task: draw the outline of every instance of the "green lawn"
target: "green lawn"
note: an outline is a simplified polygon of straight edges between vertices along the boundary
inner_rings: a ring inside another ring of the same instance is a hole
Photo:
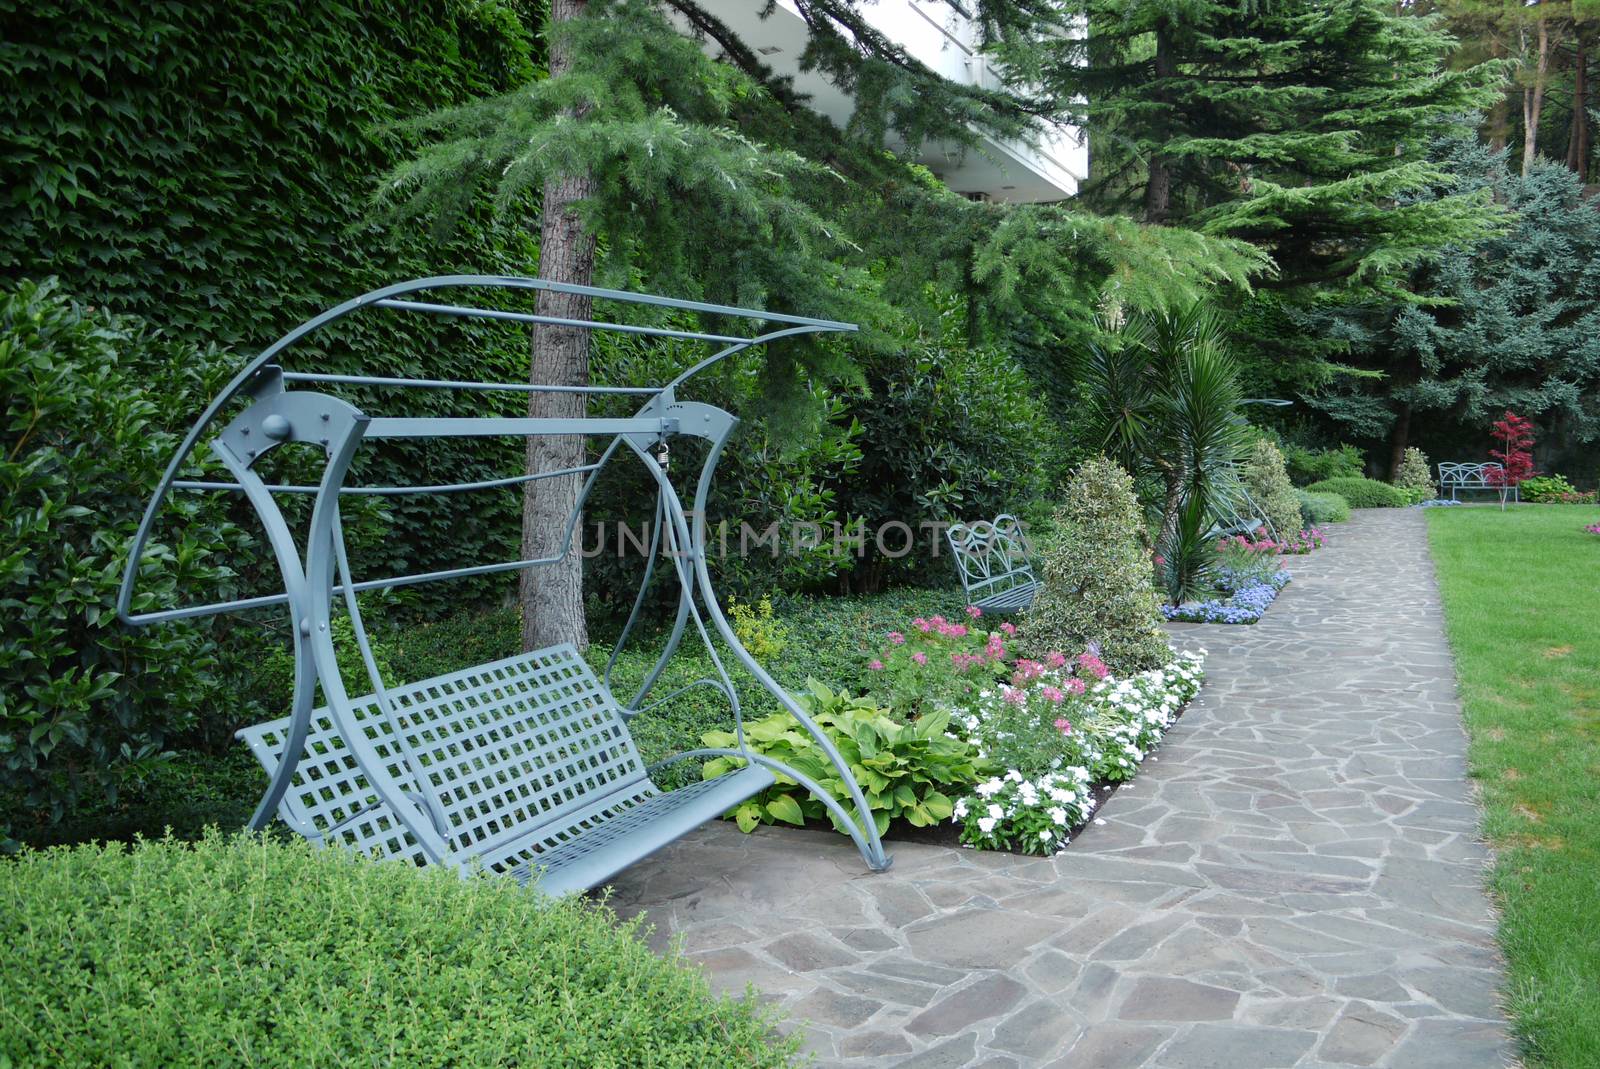
[[[1499,858],[1491,883],[1502,911],[1501,940],[1510,968],[1509,1004],[1530,1065],[1558,1069],[1600,1065],[1600,537],[1582,529],[1600,520],[1600,508],[1556,505],[1432,510],[1428,526],[1471,739],[1470,763],[1484,795],[1486,833]]]

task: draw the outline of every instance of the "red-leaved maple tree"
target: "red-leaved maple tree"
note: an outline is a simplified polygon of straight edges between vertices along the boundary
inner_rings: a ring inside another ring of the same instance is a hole
[[[1491,435],[1499,444],[1499,449],[1490,449],[1490,455],[1499,465],[1499,469],[1490,469],[1485,474],[1487,483],[1502,488],[1502,504],[1504,504],[1504,491],[1519,486],[1521,482],[1535,474],[1531,448],[1534,444],[1533,427],[1530,420],[1507,410],[1502,419],[1493,424]]]

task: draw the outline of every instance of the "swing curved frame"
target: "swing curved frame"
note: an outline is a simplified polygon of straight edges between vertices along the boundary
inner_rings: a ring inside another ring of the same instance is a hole
[[[740,642],[717,602],[707,560],[706,511],[711,482],[737,419],[717,406],[678,398],[679,387],[736,353],[783,338],[858,329],[847,323],[517,277],[458,275],[417,279],[365,293],[301,323],[246,364],[201,413],[165,469],[132,541],[118,599],[118,615],[129,627],[278,606],[290,616],[295,674],[289,716],[240,732],[270,773],[249,827],[260,830],[278,816],[302,836],[465,870],[498,869],[557,894],[584,890],[785,776],[809,790],[847,830],[869,868],[880,872],[890,865],[864,792],[830,739]],[[641,461],[657,488],[654,518],[640,591],[600,680],[570,646],[547,649],[404,687],[388,687],[376,664],[356,594],[554,564],[572,552],[582,510],[601,473],[625,453]],[[377,308],[397,313],[619,332],[712,344],[717,349],[661,386],[584,387],[324,373],[285,369],[297,343],[345,317]],[[555,554],[360,581],[352,572],[341,519],[340,498],[505,490],[540,478],[583,477]],[[240,493],[254,509],[283,580],[283,593],[159,609],[137,595],[138,579],[162,561],[149,553],[154,526],[174,491]],[[596,461],[554,471],[436,485],[347,486],[351,464],[367,442],[546,434],[608,438]],[[370,415],[323,388],[332,386],[453,391],[621,395],[642,402],[631,418]],[[550,316],[443,301],[442,294],[466,290],[556,291],[627,304],[687,311],[762,328],[748,334],[716,333]],[[712,634],[757,683],[771,693],[835,765],[847,792],[839,799],[793,768],[748,748],[740,698]],[[645,768],[626,724],[684,691],[702,687],[720,693],[735,717],[737,747],[689,751]],[[658,560],[668,560],[680,588],[673,627],[657,660],[626,704],[613,695],[614,668],[641,615]],[[289,441],[322,448],[325,460],[316,485],[266,483],[254,468],[260,459]],[[742,758],[741,771],[672,792],[657,789],[649,774],[679,760],[719,755]],[[705,646],[717,674],[652,700],[656,685],[691,628]],[[688,511],[657,452],[681,435],[708,442]],[[340,670],[332,623],[342,607],[372,693],[352,699]],[[314,496],[305,544],[298,545],[277,499],[290,493]],[[210,431],[209,452],[233,481],[180,477]],[[221,420],[241,400],[243,411]]]

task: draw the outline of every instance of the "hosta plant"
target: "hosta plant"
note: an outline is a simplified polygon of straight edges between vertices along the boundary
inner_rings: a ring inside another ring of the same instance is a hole
[[[947,733],[949,712],[932,711],[909,723],[894,719],[888,709],[865,697],[855,697],[811,679],[796,699],[841,754],[865,794],[880,835],[896,818],[921,828],[952,817],[952,793],[961,793],[981,778],[983,768],[974,746]],[[779,713],[745,725],[745,736],[751,750],[786,764],[844,801],[849,796],[841,775],[815,741],[789,713]],[[795,780],[780,773],[775,785],[729,812],[743,832],[780,821],[796,825],[827,818],[842,832],[841,821]],[[707,780],[744,766],[744,759],[725,755],[706,762],[702,774]],[[733,732],[715,731],[701,736],[705,747],[735,748],[738,740]]]

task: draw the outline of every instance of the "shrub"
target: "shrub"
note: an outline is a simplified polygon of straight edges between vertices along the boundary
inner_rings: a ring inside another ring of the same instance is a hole
[[[1313,450],[1291,445],[1286,446],[1284,450],[1286,465],[1292,481],[1301,486],[1334,478],[1360,477],[1364,470],[1364,459],[1360,450],[1350,444],[1342,444],[1335,449]]]
[[[184,398],[208,392],[205,376],[217,363],[212,354],[147,333],[135,320],[91,313],[62,295],[53,283],[24,283],[0,296],[0,601],[0,672],[0,793],[8,817],[19,807],[53,822],[81,798],[105,800],[128,780],[147,773],[199,711],[226,698],[210,626],[202,621],[128,630],[115,619],[115,604],[126,544],[177,440],[156,428],[157,408],[145,394]],[[179,495],[172,508],[182,519],[177,535],[148,549],[163,567],[143,585],[135,610],[173,606],[179,589],[192,583],[226,591],[232,578],[226,562],[251,540],[227,521],[220,495]]]
[[[1267,439],[1259,439],[1254,443],[1242,469],[1241,475],[1245,487],[1279,539],[1290,539],[1302,528],[1299,503],[1285,466],[1284,458],[1277,446]]]
[[[879,835],[886,831],[893,819],[901,818],[921,828],[951,818],[954,803],[945,790],[962,791],[980,778],[976,749],[946,733],[948,712],[931,712],[908,724],[896,720],[873,700],[833,691],[815,680],[807,680],[807,691],[794,696],[834,745],[851,768],[870,805]],[[754,751],[785,763],[822,786],[849,807],[844,781],[822,750],[789,713],[783,712],[746,725],[745,736]],[[731,814],[744,832],[779,820],[796,825],[826,817],[844,832],[837,817],[803,787],[780,773],[776,785],[736,807]],[[745,765],[742,758],[717,757],[706,762],[703,776],[708,780]],[[738,745],[735,734],[721,731],[704,734],[702,741],[706,747],[729,748]]]
[[[1525,479],[1519,486],[1520,496],[1523,501],[1535,503],[1559,503],[1569,499],[1576,500],[1581,496],[1575,487],[1563,476],[1553,474]]]
[[[1374,480],[1356,477],[1325,479],[1306,488],[1310,493],[1329,493],[1336,494],[1345,499],[1351,508],[1404,507],[1412,503],[1408,494],[1397,487]]]
[[[1336,493],[1325,493],[1297,490],[1296,495],[1300,505],[1302,516],[1307,527],[1347,521],[1350,516],[1350,504],[1347,499]]]
[[[767,1015],[752,1002],[712,998],[701,975],[653,952],[640,940],[638,922],[619,926],[607,908],[579,898],[552,902],[499,877],[464,880],[452,871],[370,861],[347,852],[212,832],[196,845],[165,841],[32,852],[0,865],[0,934],[9,955],[0,983],[7,1027],[0,1029],[0,1064],[201,1066],[375,1064],[505,1066],[786,1065],[792,1045],[773,1037]]]
[[[1433,498],[1435,494],[1435,486],[1428,458],[1419,448],[1409,447],[1404,451],[1401,463],[1395,475],[1394,485],[1407,492],[1413,504]]]
[[[859,469],[835,484],[839,514],[866,522],[866,558],[855,565],[853,583],[855,590],[877,591],[887,579],[915,579],[931,574],[942,582],[953,577],[942,546],[936,559],[925,544],[896,561],[879,554],[871,533],[890,521],[903,523],[919,533],[925,524],[990,518],[1044,497],[1058,434],[1043,405],[1039,388],[1008,351],[912,344],[889,353],[863,357],[870,394],[856,399],[848,410],[863,430],[859,442],[863,457]]]
[[[779,656],[788,645],[789,631],[782,621],[775,619],[770,598],[764,596],[754,605],[730,597],[729,613],[735,635],[748,652],[759,661]]]
[[[1172,655],[1161,625],[1145,539],[1145,530],[1130,476],[1114,463],[1100,456],[1084,463],[1074,474],[1056,518],[1056,534],[1040,553],[1041,588],[1031,609],[1024,616],[1023,633],[1039,649],[1080,650],[1096,644],[1105,660],[1117,674],[1131,674],[1168,663]]]

